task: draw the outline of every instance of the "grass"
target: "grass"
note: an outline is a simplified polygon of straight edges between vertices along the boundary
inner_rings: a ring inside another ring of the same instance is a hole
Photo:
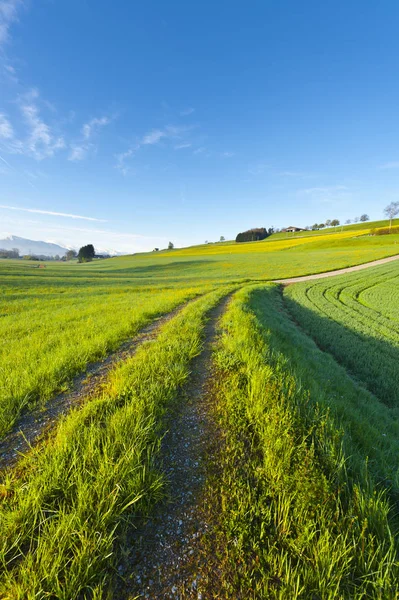
[[[228,290],[221,290],[209,294],[192,303],[164,327],[156,341],[144,344],[135,356],[114,370],[103,394],[61,421],[55,436],[45,445],[32,451],[16,470],[8,474],[1,488],[0,529],[2,533],[0,551],[0,597],[27,600],[50,598],[69,600],[81,598],[106,598],[110,592],[110,566],[114,565],[117,557],[116,537],[121,535],[125,525],[146,514],[157,499],[162,495],[163,477],[154,465],[162,429],[162,417],[189,374],[189,362],[199,351],[207,313]]]
[[[73,377],[84,370],[89,362],[100,359],[113,350],[125,339],[133,336],[148,322],[198,294],[218,287],[222,284],[296,276],[350,265],[397,253],[399,236],[370,237],[366,235],[372,223],[331,233],[307,232],[307,237],[284,239],[273,236],[262,242],[244,244],[224,243],[163,252],[121,257],[85,264],[48,263],[45,269],[39,269],[36,264],[22,261],[0,260],[0,366],[0,439],[17,422],[21,412],[39,404],[43,404],[57,392],[65,389]]]
[[[104,356],[150,321],[193,298],[198,298],[162,328],[160,335],[111,372],[102,394],[60,420],[51,436],[30,452],[13,471],[3,473],[0,488],[0,597],[10,599],[96,599],[112,597],[112,581],[125,528],[139,522],[163,496],[165,480],[154,464],[163,430],[163,414],[170,409],[189,374],[190,361],[200,350],[208,311],[231,289],[241,287],[224,319],[222,335],[215,358],[214,381],[221,438],[213,463],[215,470],[207,486],[211,517],[217,522],[216,539],[209,540],[209,568],[203,581],[209,598],[280,598],[285,599],[396,598],[398,577],[396,504],[399,500],[398,454],[399,446],[397,363],[399,325],[398,268],[395,263],[347,276],[292,286],[284,290],[266,281],[337,269],[399,253],[399,235],[369,236],[369,229],[381,224],[366,223],[330,232],[308,232],[300,236],[273,236],[264,241],[245,244],[225,243],[122,257],[85,264],[48,263],[44,270],[24,261],[0,261],[0,435],[4,435],[22,412],[49,399],[92,361]]]
[[[337,413],[341,411],[343,418],[356,425],[350,406],[347,414],[337,396],[345,387],[349,388],[348,398],[358,396],[358,414],[372,399],[329,356],[323,361],[322,353],[283,313],[277,287],[257,286],[239,291],[222,321],[222,336],[215,356],[217,405],[215,410],[222,436],[218,463],[208,484],[207,499],[216,532],[208,541],[210,563],[203,574],[206,598],[277,598],[282,599],[397,598],[399,576],[393,516],[384,489],[377,486],[367,470],[367,452],[340,428]],[[385,474],[389,471],[391,457],[386,447]],[[385,419],[383,406],[379,422],[368,425],[376,429]],[[307,377],[302,377],[309,354],[311,363]],[[313,383],[312,389],[306,387],[310,379]],[[397,451],[393,437],[391,449]],[[329,379],[338,375],[341,380]]]
[[[375,395],[391,409],[392,417],[399,419],[398,363],[399,359],[399,265],[395,262],[365,271],[331,279],[297,284],[287,288],[284,295],[288,309],[303,329],[315,339],[321,348],[329,352],[371,391]]]

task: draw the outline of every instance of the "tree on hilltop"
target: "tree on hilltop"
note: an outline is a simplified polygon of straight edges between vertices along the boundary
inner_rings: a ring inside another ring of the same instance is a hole
[[[331,225],[334,227],[338,226],[340,223],[341,222],[337,219],[333,219],[331,222]]]
[[[360,217],[360,221],[363,222],[369,221],[369,216],[366,214],[362,214]]]
[[[225,237],[224,236],[220,236],[220,242],[224,242],[225,241]]]
[[[332,221],[329,219],[328,219],[325,221],[325,225],[328,227],[332,225]]]
[[[88,244],[88,245],[81,247],[78,253],[78,262],[81,263],[89,262],[94,258],[95,254],[94,246],[92,244]]]
[[[384,214],[389,218],[390,222],[389,230],[391,231],[392,221],[399,213],[399,202],[391,202],[384,210]]]
[[[174,249],[174,244],[171,242],[168,243],[168,248],[169,250]]]

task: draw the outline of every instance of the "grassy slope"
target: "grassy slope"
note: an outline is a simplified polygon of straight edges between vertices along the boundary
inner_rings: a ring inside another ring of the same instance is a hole
[[[215,359],[219,376],[217,414],[223,436],[219,465],[208,489],[210,511],[217,524],[216,535],[209,541],[210,564],[203,574],[206,594],[210,598],[254,598],[305,599],[370,598],[393,599],[397,597],[399,576],[389,519],[389,506],[382,494],[373,492],[373,484],[365,475],[365,449],[357,446],[358,439],[351,440],[350,432],[345,434],[343,455],[341,445],[342,433],[336,420],[335,406],[340,407],[354,430],[362,410],[374,400],[366,391],[359,388],[331,358],[322,354],[312,342],[292,324],[282,310],[277,287],[246,288],[238,293],[223,321],[223,334]],[[358,454],[350,462],[357,470],[345,468],[346,452]],[[367,426],[376,430],[386,418],[383,409],[379,421]],[[386,474],[392,456],[385,454]],[[347,393],[348,407],[340,399],[342,393]],[[331,406],[331,415],[326,410],[326,406]],[[373,437],[364,444],[372,445]]]
[[[36,402],[44,402],[63,386],[89,362],[102,357],[150,320],[196,294],[229,282],[273,279],[323,271],[360,263],[397,253],[399,236],[372,237],[365,235],[372,224],[348,226],[341,232],[326,233],[310,232],[304,237],[283,239],[273,236],[262,242],[243,244],[228,243],[194,247],[169,252],[151,253],[115,258],[84,265],[57,263],[48,263],[46,269],[38,269],[36,264],[22,261],[0,261],[0,337],[3,341],[0,349],[0,436],[8,430],[23,409]]]
[[[38,269],[37,264],[21,261],[0,261],[0,337],[3,341],[0,349],[0,436],[8,430],[23,409],[35,402],[44,402],[63,386],[89,362],[100,358],[116,347],[123,339],[134,334],[151,319],[198,293],[211,289],[228,282],[285,277],[326,270],[358,263],[395,253],[397,236],[357,237],[368,230],[357,229],[324,235],[310,235],[306,238],[277,240],[272,237],[263,242],[244,244],[220,244],[165,252],[115,258],[85,265],[57,263],[48,263],[46,269]]]

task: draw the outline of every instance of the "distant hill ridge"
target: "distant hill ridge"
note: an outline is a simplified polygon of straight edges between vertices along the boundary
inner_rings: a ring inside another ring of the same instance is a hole
[[[18,249],[21,256],[26,255],[46,256],[53,257],[58,256],[63,257],[70,248],[71,247],[66,247],[50,242],[32,240],[13,235],[10,235],[0,240],[0,249],[7,250]],[[111,249],[104,249],[96,247],[95,249],[97,254],[117,256],[125,254]]]
[[[11,250],[15,248],[19,250],[20,255],[35,255],[54,256],[58,255],[61,257],[65,255],[68,250],[68,248],[61,246],[57,244],[48,242],[31,240],[13,235],[10,235],[3,239],[0,239],[0,249]]]

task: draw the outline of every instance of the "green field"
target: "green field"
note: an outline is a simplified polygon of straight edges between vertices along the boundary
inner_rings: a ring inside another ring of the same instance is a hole
[[[204,502],[214,533],[203,540],[209,560],[200,568],[203,598],[331,598],[398,598],[399,406],[399,261],[354,273],[282,287],[271,280],[324,272],[399,254],[399,235],[369,236],[373,223],[343,227],[343,231],[309,232],[302,236],[275,235],[261,242],[216,244],[108,259],[86,264],[52,262],[40,269],[32,262],[0,260],[0,435],[3,439],[23,414],[49,403],[56,393],[73,385],[73,378],[94,361],[105,357],[159,316],[181,306],[181,311],[162,327],[155,340],[142,344],[132,357],[116,365],[95,397],[61,419],[50,435],[30,451],[14,468],[2,471],[0,485],[0,599],[112,599],[119,558],[124,552],[124,532],[161,506],[169,485],[159,465],[166,413],[186,397],[178,393],[190,378],[190,362],[201,352],[208,315],[228,293],[234,295],[222,319],[212,361],[213,416],[222,433],[217,456],[209,458]]]

